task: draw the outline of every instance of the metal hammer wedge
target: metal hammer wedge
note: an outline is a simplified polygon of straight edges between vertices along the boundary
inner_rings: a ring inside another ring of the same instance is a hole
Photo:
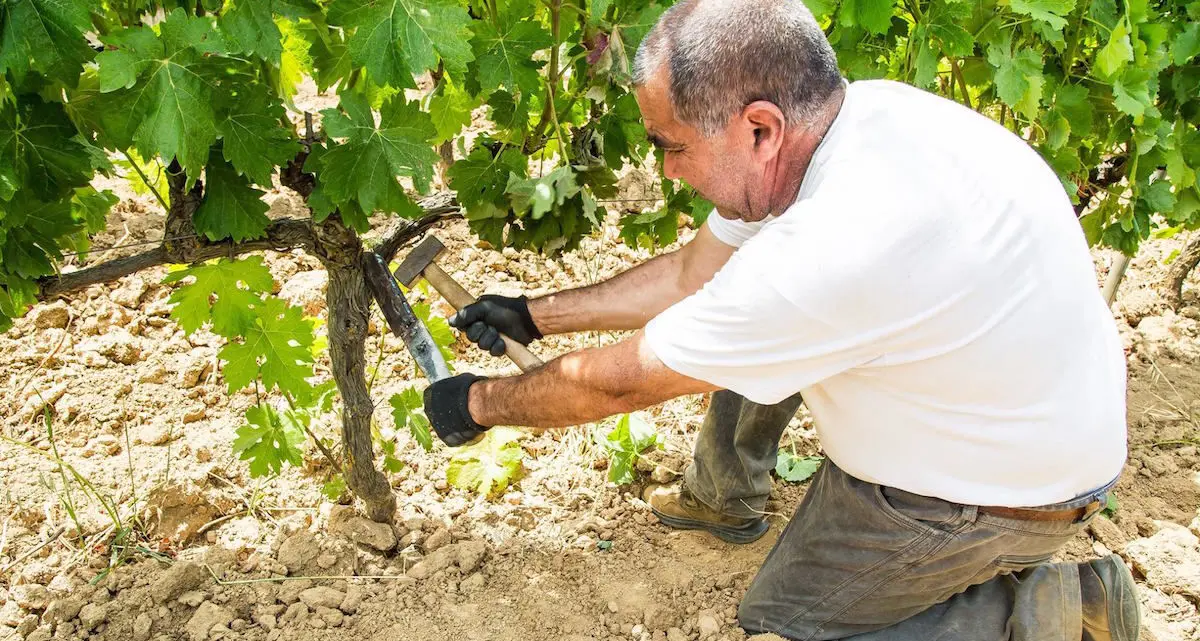
[[[410,251],[394,272],[396,279],[406,287],[411,287],[422,275],[457,311],[475,302],[476,298],[449,275],[434,261],[445,250],[445,246],[436,236],[429,234],[415,247]],[[501,333],[505,346],[505,353],[521,370],[527,372],[545,364],[524,345]]]

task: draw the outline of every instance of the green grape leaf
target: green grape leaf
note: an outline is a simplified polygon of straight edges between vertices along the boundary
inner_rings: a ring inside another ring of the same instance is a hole
[[[221,349],[217,356],[227,362],[222,371],[231,393],[247,386],[260,374],[264,385],[268,391],[275,387],[305,401],[311,394],[311,386],[306,379],[312,376],[312,355],[309,349],[314,339],[311,320],[304,318],[300,308],[287,305],[283,300],[272,296],[266,298],[255,308],[256,320],[243,334],[243,342],[230,342]]]
[[[64,238],[76,233],[83,227],[72,214],[71,201],[67,199],[46,202],[38,201],[27,191],[17,192],[10,202],[0,201],[0,255],[0,273],[6,272],[24,279],[32,279],[55,273],[53,261],[62,259],[60,247]]]
[[[89,184],[88,186],[75,189],[72,198],[72,205],[73,217],[84,224],[84,231],[89,234],[93,234],[103,230],[106,226],[107,216],[112,207],[119,202],[119,198],[109,190],[98,191]]]
[[[382,211],[411,214],[414,208],[397,181],[396,176],[411,176],[418,191],[425,192],[432,178],[432,168],[440,159],[429,143],[436,137],[436,131],[428,114],[421,111],[416,102],[407,102],[401,97],[392,98],[382,107],[380,124],[376,127],[374,118],[365,98],[357,94],[344,94],[341,103],[343,111],[329,109],[322,111],[326,133],[344,141],[321,154],[316,165],[318,178],[328,198],[339,206],[353,199],[366,211]]]
[[[1064,85],[1057,87],[1054,96],[1054,109],[1060,112],[1066,119],[1069,124],[1071,132],[1080,137],[1088,136],[1092,131],[1093,125],[1093,108],[1088,89],[1081,85]]]
[[[631,22],[619,25],[619,35],[626,49],[631,52],[635,52],[644,38],[658,21],[667,8],[665,4],[653,4],[641,10]]]
[[[229,339],[246,334],[255,323],[257,316],[255,308],[262,303],[261,294],[273,291],[274,280],[260,255],[236,260],[220,259],[169,273],[163,283],[178,282],[188,277],[194,278],[194,282],[180,286],[170,296],[168,303],[172,304],[171,316],[188,334],[196,331],[211,321],[213,332]]]
[[[581,190],[575,180],[575,175],[570,166],[561,166],[540,178],[521,179],[515,174],[510,174],[505,190],[510,194],[514,212],[519,216],[526,211],[530,211],[532,218],[537,221],[553,209],[563,205],[567,199],[574,197]]]
[[[804,0],[804,4],[814,16],[817,21],[821,21],[832,15],[837,5],[837,0]]]
[[[438,144],[455,138],[463,128],[470,125],[472,120],[472,111],[479,104],[465,91],[445,77],[434,92],[429,103],[429,113],[437,134],[432,143]]]
[[[347,484],[342,474],[334,474],[329,480],[322,485],[321,494],[332,502],[338,502],[347,490]]]
[[[1147,188],[1140,190],[1138,197],[1149,207],[1152,212],[1164,214],[1169,214],[1174,211],[1176,203],[1176,199],[1168,181],[1163,180],[1159,180],[1150,184]]]
[[[45,103],[35,96],[23,96],[20,106],[9,103],[0,108],[0,198],[6,200],[12,197],[12,192],[5,185],[19,186],[30,190],[37,198],[48,201],[63,197],[73,188],[87,185],[97,167],[92,154],[94,148],[75,134],[76,130],[60,104]]]
[[[477,144],[468,157],[455,162],[448,171],[450,187],[456,191],[459,202],[468,209],[468,213],[479,210],[482,205],[489,204],[494,207],[504,202],[504,197],[510,174],[525,175],[526,160],[519,149],[509,147],[494,158],[487,147]]]
[[[1200,22],[1192,22],[1177,34],[1177,35],[1171,47],[1173,59],[1175,65],[1183,65],[1199,54],[1200,54]]]
[[[988,61],[996,70],[994,80],[998,96],[1008,105],[1030,117],[1036,117],[1044,82],[1042,70],[1043,62],[1037,53],[1029,49],[1023,49],[1014,56],[1011,52],[1010,42],[1011,34],[1007,34],[1001,44],[993,44],[988,47]]]
[[[196,230],[211,241],[217,241],[229,238],[236,242],[259,238],[263,236],[270,221],[266,214],[270,207],[261,198],[265,193],[252,187],[249,181],[235,171],[233,167],[215,155],[206,170],[206,187],[203,201],[192,217]]]
[[[654,430],[653,426],[636,414],[623,414],[618,420],[617,425],[599,442],[609,456],[608,480],[620,486],[633,482],[636,462],[641,453],[648,449],[661,446],[662,440]]]
[[[237,429],[232,448],[240,460],[249,461],[250,476],[257,478],[280,473],[285,462],[297,467],[304,465],[302,448],[305,438],[303,427],[306,417],[294,411],[285,411],[282,415],[269,405],[264,403],[249,408],[246,413],[246,424]]]
[[[277,66],[280,64],[283,51],[282,34],[274,20],[274,3],[270,0],[238,0],[230,9],[228,5],[219,20],[219,26],[229,47],[229,52],[254,55]]]
[[[439,56],[448,70],[463,71],[472,57],[468,27],[472,22],[465,8],[456,0],[336,0],[328,11],[331,24],[354,30],[348,41],[349,52],[353,61],[364,66],[377,81],[398,88],[414,87],[412,76],[437,67]]]
[[[845,0],[839,12],[839,22],[844,26],[860,26],[875,34],[882,34],[887,32],[891,23],[893,8],[893,0]]]
[[[167,161],[175,157],[191,177],[198,176],[207,160],[209,148],[217,137],[216,119],[212,104],[212,86],[206,75],[206,55],[219,45],[219,38],[207,20],[189,17],[182,9],[176,9],[160,24],[161,36],[146,26],[118,32],[104,41],[115,49],[97,55],[101,91],[124,91],[130,94],[130,118],[139,123],[133,136],[142,157],[158,155]]]
[[[1046,23],[1056,30],[1062,30],[1067,24],[1065,17],[1072,11],[1075,5],[1075,0],[1011,0],[1010,7],[1014,12],[1025,15]]]
[[[694,196],[692,199],[690,216],[691,216],[694,228],[699,228],[705,224],[708,217],[715,213],[715,205],[711,202],[699,196]]]
[[[1108,43],[1096,53],[1096,67],[1103,78],[1110,78],[1115,75],[1130,62],[1134,61],[1134,52],[1130,41],[1129,32],[1124,21],[1120,21],[1111,32]]]
[[[252,87],[236,101],[218,127],[223,140],[224,158],[254,183],[265,186],[273,184],[271,178],[275,167],[284,165],[300,151],[300,146],[292,131],[284,128],[285,111],[282,105],[273,102],[264,91],[255,91]]]
[[[350,75],[353,65],[349,48],[346,43],[343,32],[320,28],[308,23],[302,23],[300,30],[304,37],[310,44],[309,53],[315,73],[315,79],[318,91],[323,92],[341,79]]]
[[[1138,118],[1149,113],[1153,116],[1157,114],[1148,84],[1149,76],[1143,71],[1135,70],[1131,73],[1127,73],[1114,81],[1112,87],[1114,98],[1114,105],[1122,112]]]
[[[472,41],[475,58],[474,68],[477,72],[481,95],[489,95],[498,88],[503,87],[515,93],[535,93],[542,87],[538,72],[543,63],[534,60],[534,53],[554,45],[553,37],[539,22],[531,20],[516,20],[511,14],[502,14],[499,27],[490,21],[482,21],[475,26],[476,34]]]
[[[504,427],[496,427],[487,431],[480,442],[458,448],[449,463],[447,470],[447,481],[455,487],[476,492],[488,498],[496,498],[512,483],[518,479],[523,471],[523,452],[517,441],[521,435],[520,430]]]
[[[424,412],[423,396],[413,387],[408,387],[391,397],[390,402],[397,431],[407,429],[413,437],[426,452],[432,451],[433,443],[430,423]]]
[[[91,60],[95,53],[88,44],[84,34],[93,29],[89,15],[90,3],[84,0],[10,0],[0,7],[0,76],[10,71],[19,83],[32,70],[74,87],[85,63]]]
[[[823,461],[823,457],[811,456],[800,457],[782,449],[778,451],[775,471],[778,477],[785,481],[793,483],[802,483],[814,475]]]

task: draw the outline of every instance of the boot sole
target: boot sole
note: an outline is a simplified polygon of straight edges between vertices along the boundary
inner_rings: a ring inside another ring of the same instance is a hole
[[[727,526],[723,526],[700,520],[669,516],[651,508],[656,517],[664,524],[675,529],[696,530],[705,530],[724,541],[735,544],[746,544],[754,542],[763,536],[769,528],[764,518],[760,519],[749,525],[738,528]]]

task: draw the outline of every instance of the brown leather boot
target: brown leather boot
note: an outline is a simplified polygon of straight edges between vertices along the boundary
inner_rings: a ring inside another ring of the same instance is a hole
[[[737,544],[750,543],[760,538],[767,531],[768,526],[764,518],[744,518],[727,516],[709,507],[700,501],[685,487],[680,484],[675,486],[658,486],[647,492],[645,499],[661,522],[671,527],[679,529],[700,529],[705,530],[725,541]]]
[[[1081,593],[1083,628],[1082,641],[1134,641],[1138,639],[1140,624],[1140,612],[1135,583],[1131,573],[1122,560],[1115,554],[1078,565]]]

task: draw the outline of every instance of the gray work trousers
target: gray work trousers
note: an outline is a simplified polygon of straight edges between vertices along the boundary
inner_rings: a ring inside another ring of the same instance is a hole
[[[1081,636],[1079,573],[1075,563],[1049,564],[1052,554],[1084,528],[1092,513],[1077,522],[1016,520],[981,513],[976,506],[961,505],[860,481],[827,460],[814,478],[802,502],[757,573],[739,607],[739,623],[747,632],[772,632],[790,639],[808,641],[853,638],[857,641],[925,641],[930,639],[984,641],[1077,641]],[[684,482],[698,500],[732,515],[757,516],[765,507],[780,436],[802,401],[798,395],[773,406],[756,405],[732,392],[715,392]],[[1051,510],[1079,507],[1104,498],[1107,487],[1065,503],[1044,507]]]

